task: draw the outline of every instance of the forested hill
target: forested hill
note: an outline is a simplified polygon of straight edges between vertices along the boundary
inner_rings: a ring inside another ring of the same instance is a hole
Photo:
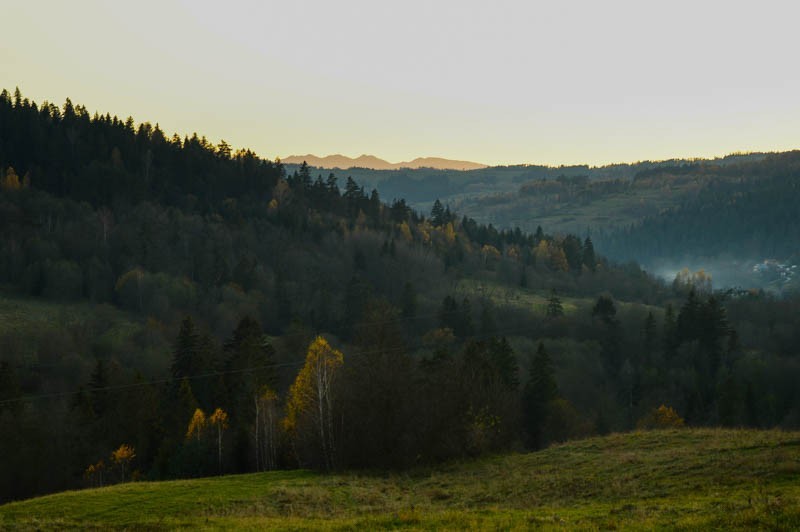
[[[652,214],[633,226],[598,236],[604,250],[615,257],[645,261],[669,259],[722,257],[735,260],[751,260],[800,258],[800,150],[767,156],[763,161],[726,166],[698,165],[691,167],[654,170],[640,173],[635,180],[640,186],[668,187],[678,181],[695,180],[703,184],[697,193],[677,206]]]
[[[659,424],[798,426],[798,300],[777,300],[760,293],[714,294],[691,278],[670,288],[632,264],[617,266],[596,255],[591,238],[542,230],[499,229],[459,215],[438,201],[423,215],[398,198],[388,204],[350,178],[314,174],[306,164],[293,171],[221,142],[215,146],[200,136],[167,138],[157,126],[88,113],[82,105],[37,104],[3,91],[0,104],[0,500],[136,478],[161,479],[293,467],[395,469],[522,447],[536,449],[568,438]]]
[[[86,201],[95,206],[122,204],[134,205],[145,200],[171,205],[182,205],[189,201],[204,209],[224,198],[263,197],[269,194],[281,176],[281,166],[259,158],[249,150],[234,151],[223,140],[215,147],[206,138],[195,135],[181,139],[177,135],[168,138],[158,125],[143,123],[136,126],[132,118],[121,120],[115,116],[95,114],[91,116],[84,106],[72,104],[69,98],[62,108],[45,102],[40,106],[23,98],[18,89],[12,98],[6,90],[0,96],[0,162],[4,171],[13,168],[21,181],[54,196]]]

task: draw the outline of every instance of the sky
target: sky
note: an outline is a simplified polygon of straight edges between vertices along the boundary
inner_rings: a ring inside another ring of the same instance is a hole
[[[0,88],[19,88],[28,99],[62,104],[67,97],[91,110],[159,124],[168,134],[198,132],[216,143],[222,138],[235,147],[246,147],[269,159],[298,154],[371,154],[395,162],[431,155],[492,164],[600,164],[685,157],[711,157],[739,151],[775,151],[800,148],[800,71],[797,67],[800,33],[796,29],[800,6],[796,2],[684,1],[441,1],[317,0],[269,1],[141,0],[126,2],[92,0],[0,2]]]

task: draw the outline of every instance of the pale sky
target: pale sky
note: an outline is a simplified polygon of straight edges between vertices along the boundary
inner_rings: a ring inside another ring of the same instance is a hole
[[[62,104],[67,97],[94,110],[160,124],[167,134],[199,132],[215,143],[221,139],[270,159],[296,154],[371,154],[395,162],[421,156],[437,156],[495,164],[532,163],[557,164],[627,162],[678,157],[723,155],[735,151],[770,151],[800,148],[799,3],[788,1],[504,1],[330,0],[300,1],[72,1],[0,0],[0,88],[20,88],[28,98]]]

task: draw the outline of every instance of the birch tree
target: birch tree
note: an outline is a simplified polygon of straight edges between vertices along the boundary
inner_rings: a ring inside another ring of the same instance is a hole
[[[326,469],[331,469],[336,462],[335,403],[335,383],[339,369],[343,364],[343,354],[330,346],[324,338],[319,336],[310,344],[307,354],[305,364],[290,389],[286,407],[287,413],[283,423],[285,428],[295,442],[308,439],[319,453],[321,465]]]

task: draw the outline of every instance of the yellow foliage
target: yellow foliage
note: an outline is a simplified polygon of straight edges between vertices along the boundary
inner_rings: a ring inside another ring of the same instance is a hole
[[[272,191],[272,197],[276,202],[277,206],[286,204],[291,196],[291,190],[288,184],[284,179],[280,179],[275,186]]]
[[[220,408],[216,408],[212,415],[208,418],[208,422],[212,425],[218,428],[218,430],[226,430],[228,427],[228,415],[225,411]]]
[[[455,241],[456,235],[453,224],[452,222],[448,222],[444,228],[443,227],[443,232],[448,243],[453,244]]]
[[[554,271],[569,271],[569,266],[566,257],[562,248],[557,242],[550,242],[546,240],[541,240],[535,249],[534,253],[537,263],[542,264],[546,264],[548,268]]]
[[[430,244],[431,240],[430,231],[429,232],[430,227],[428,224],[424,225],[418,226],[419,234],[423,243],[427,245]]]
[[[637,427],[641,429],[652,429],[675,428],[679,428],[685,425],[684,421],[672,407],[668,407],[662,404],[661,406],[653,410],[638,421]]]
[[[422,340],[424,345],[431,347],[447,347],[455,342],[455,337],[452,329],[448,328],[439,328],[429,331],[424,335]]]
[[[693,287],[697,292],[706,293],[711,293],[713,281],[712,276],[701,269],[693,273],[687,268],[683,268],[676,276],[673,282],[673,287],[679,291],[688,291]]]
[[[6,172],[5,176],[0,182],[0,187],[7,190],[19,190],[22,186],[20,180],[15,171],[14,168],[9,166]]]
[[[490,258],[499,258],[501,255],[498,249],[491,245],[487,244],[482,247],[481,252],[485,259]]]
[[[550,254],[549,245],[548,241],[544,240],[541,240],[534,250],[534,255],[537,263],[541,263],[547,260]]]
[[[118,291],[123,287],[129,282],[133,280],[137,281],[137,282],[141,281],[145,274],[143,270],[139,268],[134,268],[119,277],[115,285],[115,290]]]
[[[85,479],[92,479],[95,475],[100,474],[104,471],[105,467],[105,462],[101,459],[96,464],[92,464],[87,467],[83,475]]]
[[[131,461],[136,456],[135,451],[133,447],[126,444],[122,444],[117,450],[113,451],[111,455],[112,461],[116,464],[124,464]]]
[[[401,234],[406,241],[410,242],[414,241],[408,223],[404,221],[398,226]]]
[[[265,402],[277,401],[278,397],[275,391],[273,391],[270,387],[266,385],[262,387],[261,392],[259,399]]]
[[[343,365],[343,353],[331,347],[323,337],[319,336],[309,345],[305,363],[289,390],[286,408],[286,416],[283,421],[284,429],[290,433],[296,433],[298,422],[308,411],[316,408],[323,402],[330,401],[331,385],[337,369]]]
[[[190,421],[186,435],[186,440],[194,436],[199,440],[207,425],[208,421],[203,411],[199,408],[197,408],[194,413]]]
[[[554,244],[550,244],[550,253],[548,259],[548,266],[555,271],[569,271],[569,265],[564,252],[560,245]]]

